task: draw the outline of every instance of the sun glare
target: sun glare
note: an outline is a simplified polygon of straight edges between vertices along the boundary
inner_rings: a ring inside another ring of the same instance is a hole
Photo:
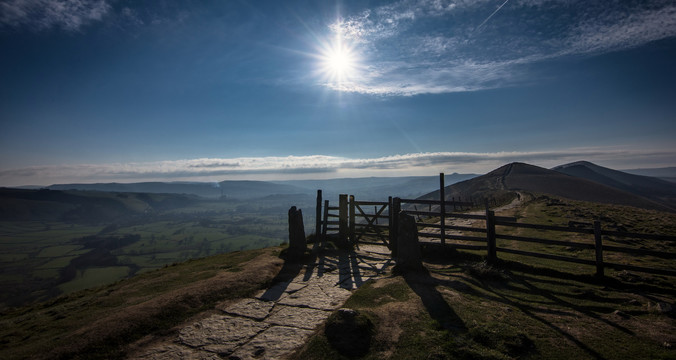
[[[326,65],[330,70],[338,75],[346,75],[350,70],[352,66],[352,62],[351,55],[346,49],[342,49],[338,48],[328,54],[327,61]]]
[[[333,42],[325,44],[321,49],[319,58],[320,62],[320,71],[325,79],[334,85],[340,84],[352,80],[357,74],[358,62],[358,58],[354,50],[345,44],[340,38],[336,38]]]

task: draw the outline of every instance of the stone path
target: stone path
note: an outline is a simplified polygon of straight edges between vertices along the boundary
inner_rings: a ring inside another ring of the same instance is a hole
[[[359,250],[350,252],[335,250],[318,250],[316,261],[298,268],[297,274],[292,274],[252,298],[244,299],[228,306],[218,307],[219,313],[201,320],[182,329],[173,341],[154,345],[135,354],[131,359],[230,359],[234,360],[259,359],[277,359],[285,357],[304,344],[317,326],[323,324],[329,315],[343,304],[355,289],[368,280],[380,277],[393,262],[386,246],[362,245]]]

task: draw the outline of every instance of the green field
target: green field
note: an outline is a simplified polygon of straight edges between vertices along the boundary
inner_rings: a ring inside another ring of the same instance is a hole
[[[178,205],[160,207],[148,213],[142,199],[151,198],[155,203],[175,199],[170,195],[115,194],[99,193],[95,194],[85,193],[88,198],[120,201],[129,212],[117,217],[101,217],[96,221],[61,221],[51,218],[40,221],[29,220],[0,221],[0,286],[9,290],[0,294],[0,309],[10,306],[16,306],[78,290],[108,284],[124,278],[182,261],[224,253],[275,246],[288,240],[288,221],[286,213],[291,204],[279,203],[273,199],[252,200],[244,202],[235,200],[223,201],[192,198],[184,203],[177,201]],[[314,224],[314,218],[306,215],[305,224]],[[300,202],[293,205],[310,209],[310,205]],[[40,202],[36,208],[46,207]],[[106,214],[112,212],[107,210],[99,212]]]

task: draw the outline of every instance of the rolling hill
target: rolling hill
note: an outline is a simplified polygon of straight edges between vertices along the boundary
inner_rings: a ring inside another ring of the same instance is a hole
[[[510,163],[481,176],[445,187],[446,199],[457,198],[480,198],[498,196],[517,191],[523,191],[555,195],[575,200],[621,205],[627,205],[641,208],[675,212],[676,207],[672,207],[621,189],[583,178],[523,163]],[[420,197],[424,199],[433,199],[438,198],[440,192],[436,191]]]
[[[559,172],[573,176],[589,180],[647,198],[662,204],[676,210],[676,184],[660,179],[653,177],[632,174],[603,167],[597,165],[586,161],[581,161],[558,166],[552,169]]]
[[[301,194],[308,193],[307,190],[292,185],[280,184],[262,181],[223,181],[218,183],[210,182],[150,182],[128,183],[106,183],[84,184],[59,184],[48,186],[47,189],[54,190],[77,190],[90,191],[113,192],[154,193],[175,194],[190,194],[210,198],[217,198],[223,196],[239,199],[244,199],[259,198],[272,195],[285,194]]]

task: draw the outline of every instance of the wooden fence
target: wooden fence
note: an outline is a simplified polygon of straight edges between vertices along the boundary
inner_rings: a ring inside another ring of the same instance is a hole
[[[604,253],[621,253],[636,256],[650,256],[671,260],[676,259],[676,253],[609,245],[603,243],[603,236],[663,241],[676,248],[676,236],[670,236],[603,230],[599,221],[595,221],[586,228],[543,225],[517,222],[516,218],[498,216],[486,206],[485,214],[471,214],[454,212],[459,208],[463,209],[476,206],[473,202],[444,201],[444,175],[440,174],[440,200],[429,200],[389,198],[387,202],[365,201],[357,201],[353,196],[339,195],[339,207],[329,207],[329,201],[325,199],[323,208],[321,189],[317,194],[317,210],[316,233],[325,236],[330,232],[337,234],[338,241],[343,244],[361,244],[367,236],[387,245],[396,257],[397,215],[402,210],[409,214],[417,217],[417,224],[420,230],[419,237],[426,239],[440,239],[440,245],[462,250],[486,251],[486,258],[489,263],[497,262],[499,252],[524,256],[595,266],[597,276],[603,276],[605,268],[635,271],[663,275],[676,276],[676,269],[652,268],[604,261]],[[497,239],[557,246],[580,249],[593,249],[594,257],[587,259],[548,253],[542,253],[497,246]],[[547,239],[547,233],[558,232],[589,235],[592,243]],[[532,229],[544,232],[542,238],[517,236],[498,231],[497,226],[501,229],[512,228]],[[460,226],[446,224],[446,218],[477,220],[485,226],[480,227]],[[421,216],[439,218],[439,223],[432,224],[422,220]],[[418,210],[418,205],[428,207],[427,211]],[[457,240],[474,244],[450,242],[446,240]],[[447,231],[461,232],[462,234],[448,234]],[[373,213],[366,210],[373,205]],[[422,245],[432,243],[428,241],[421,241]],[[439,228],[439,233],[428,231]]]

